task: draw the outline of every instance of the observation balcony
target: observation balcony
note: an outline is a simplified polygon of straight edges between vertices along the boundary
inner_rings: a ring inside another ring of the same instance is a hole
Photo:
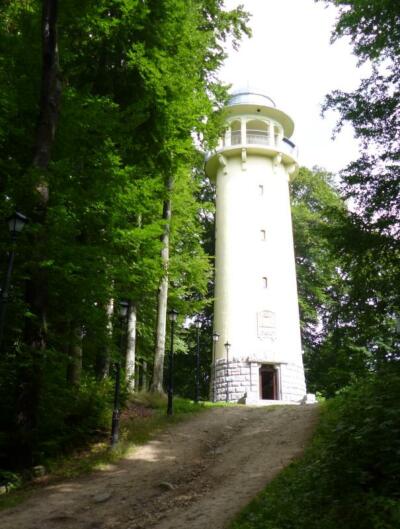
[[[295,144],[290,140],[284,137],[278,142],[276,138],[271,138],[270,134],[265,130],[247,129],[246,132],[246,140],[243,144],[252,145],[263,145],[277,148],[279,143],[279,150],[297,159],[298,155],[298,150]],[[241,131],[231,131],[231,139],[230,146],[242,145],[242,134]],[[224,139],[222,142],[223,147],[228,147]]]
[[[208,155],[206,159],[206,168],[207,172],[210,176],[216,173],[218,153],[228,157],[240,155],[244,149],[250,154],[258,154],[265,155],[272,158],[279,154],[282,156],[282,162],[286,165],[292,165],[297,163],[298,155],[298,150],[295,144],[283,135],[283,129],[276,122],[268,121],[256,121],[252,120],[249,122],[241,122],[237,121],[231,122],[216,150]],[[257,127],[251,126],[255,124],[260,126]]]
[[[246,129],[246,141],[242,143],[242,134],[240,130],[231,131],[230,145],[225,136],[217,150],[219,151],[227,147],[231,147],[239,145],[241,146],[256,145],[264,145],[266,146],[282,152],[296,159],[298,155],[298,150],[295,144],[287,138],[278,139],[277,137],[272,138],[268,131],[264,130],[250,129]]]

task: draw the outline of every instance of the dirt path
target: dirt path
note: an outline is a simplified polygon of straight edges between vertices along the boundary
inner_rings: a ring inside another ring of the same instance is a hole
[[[15,508],[0,513],[0,528],[5,529],[223,529],[236,514],[285,466],[300,454],[314,427],[318,413],[317,405],[309,406],[282,406],[271,408],[232,407],[211,409],[184,423],[176,425],[108,470],[94,473],[85,477],[49,486],[36,492],[24,503]]]

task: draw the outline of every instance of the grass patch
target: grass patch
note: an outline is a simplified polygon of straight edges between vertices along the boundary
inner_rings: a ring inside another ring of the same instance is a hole
[[[171,418],[166,415],[167,400],[165,396],[146,392],[139,392],[131,397],[121,415],[120,440],[115,450],[110,448],[109,438],[110,432],[106,431],[99,433],[97,439],[85,447],[68,455],[47,460],[43,462],[48,473],[41,478],[23,482],[19,487],[6,494],[0,495],[0,509],[11,508],[25,500],[37,486],[42,486],[63,479],[74,478],[92,471],[104,469],[115,463],[129,452],[144,444],[165,428],[182,420],[216,405],[208,402],[201,402],[197,404],[192,401],[178,397],[174,398],[173,405],[174,413]]]

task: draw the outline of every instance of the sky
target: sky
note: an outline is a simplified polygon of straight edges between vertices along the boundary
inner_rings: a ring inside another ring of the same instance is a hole
[[[299,148],[299,163],[308,167],[318,166],[336,173],[357,157],[358,147],[351,126],[346,126],[336,139],[331,139],[336,120],[334,112],[330,112],[325,118],[321,118],[321,108],[325,95],[334,89],[351,90],[357,87],[362,77],[366,75],[368,66],[358,68],[350,43],[342,39],[331,45],[330,39],[336,16],[336,9],[310,0],[225,0],[226,7],[230,9],[242,4],[252,15],[250,22],[253,34],[252,39],[244,38],[237,53],[230,47],[228,59],[220,74],[220,78],[234,87],[250,85],[261,89],[275,101],[277,107],[289,114],[295,122],[295,132],[292,138]]]

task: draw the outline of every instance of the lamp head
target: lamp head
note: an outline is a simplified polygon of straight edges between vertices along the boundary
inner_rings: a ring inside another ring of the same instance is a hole
[[[218,342],[220,336],[219,333],[215,332],[213,334],[213,342],[216,342],[214,343]]]
[[[8,226],[9,224],[9,229],[12,235],[15,236],[22,231],[24,227],[29,220],[26,216],[18,212],[16,212],[7,218]]]
[[[172,322],[175,322],[177,319],[178,313],[175,309],[171,309],[168,313],[169,320]]]
[[[128,313],[129,306],[129,302],[125,300],[121,300],[119,303],[119,314],[121,318],[126,318],[126,317]]]

